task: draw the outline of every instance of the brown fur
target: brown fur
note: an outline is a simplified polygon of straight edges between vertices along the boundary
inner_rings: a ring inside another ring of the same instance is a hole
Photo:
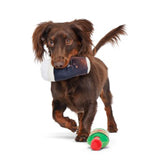
[[[117,126],[113,116],[111,105],[112,101],[112,97],[109,86],[109,81],[108,77],[107,68],[103,62],[94,56],[100,47],[107,42],[115,43],[119,38],[119,34],[125,34],[124,25],[118,27],[110,32],[102,38],[93,50],[91,50],[92,45],[92,41],[90,38],[93,28],[92,24],[90,21],[82,19],[83,20],[76,20],[71,22],[61,23],[45,22],[38,25],[33,34],[33,48],[35,52],[36,59],[43,61],[43,55],[45,51],[43,47],[45,45],[47,45],[51,59],[51,63],[54,67],[59,68],[63,68],[67,66],[72,56],[86,56],[90,59],[91,65],[91,70],[89,74],[84,76],[75,77],[64,81],[56,82],[51,82],[51,90],[53,98],[52,106],[53,108],[53,116],[54,120],[60,124],[61,126],[69,129],[74,133],[77,129],[77,134],[76,141],[86,141],[87,138],[90,132],[91,127],[97,108],[97,98],[100,96],[105,105],[105,109],[108,119],[108,132],[117,132]],[[67,117],[63,117],[63,113],[67,107],[78,114],[79,126],[78,128],[75,121]]]
[[[116,43],[118,43],[118,40],[120,40],[120,36],[119,38],[120,35],[125,35],[126,33],[124,29],[125,25],[120,25],[120,26],[112,30],[103,37],[97,44],[93,50],[93,53],[94,57],[97,51],[98,51],[100,47],[109,42],[113,45]]]

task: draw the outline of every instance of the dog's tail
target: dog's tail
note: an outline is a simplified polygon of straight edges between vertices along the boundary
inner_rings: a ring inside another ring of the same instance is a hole
[[[109,42],[113,45],[113,44],[118,43],[118,40],[120,40],[120,36],[119,38],[120,35],[124,35],[126,34],[125,29],[125,25],[120,25],[120,26],[112,30],[103,37],[97,44],[94,48],[93,50],[93,54],[95,57],[95,55],[100,48],[100,47]]]

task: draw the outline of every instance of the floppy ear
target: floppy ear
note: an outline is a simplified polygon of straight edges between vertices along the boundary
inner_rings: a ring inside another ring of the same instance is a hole
[[[92,41],[90,37],[93,31],[93,26],[91,22],[87,20],[83,19],[79,19],[81,20],[75,20],[72,22],[71,23],[71,27],[75,33],[77,35],[79,40],[81,44],[81,48],[79,52],[80,55],[83,55],[88,54],[91,49]]]
[[[46,43],[47,36],[49,32],[50,31],[53,24],[54,23],[50,21],[48,22],[44,22],[39,24],[37,28],[35,30],[32,37],[33,47],[34,52],[35,50],[35,58],[41,61],[43,60],[43,56],[45,51],[43,45],[44,47],[45,41]]]

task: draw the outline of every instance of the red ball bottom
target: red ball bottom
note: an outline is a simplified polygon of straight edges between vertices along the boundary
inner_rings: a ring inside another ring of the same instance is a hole
[[[91,145],[91,149],[94,150],[100,150],[102,146],[102,142],[101,142],[99,137],[96,137],[92,140]]]

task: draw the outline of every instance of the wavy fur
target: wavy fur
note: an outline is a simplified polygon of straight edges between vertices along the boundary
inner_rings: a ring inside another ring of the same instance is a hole
[[[95,55],[100,48],[105,44],[109,42],[109,44],[110,42],[113,46],[116,42],[117,44],[119,39],[120,41],[120,35],[124,35],[126,34],[125,29],[125,25],[120,25],[120,26],[112,30],[103,37],[97,44],[94,48],[93,50],[93,54],[95,57]]]

